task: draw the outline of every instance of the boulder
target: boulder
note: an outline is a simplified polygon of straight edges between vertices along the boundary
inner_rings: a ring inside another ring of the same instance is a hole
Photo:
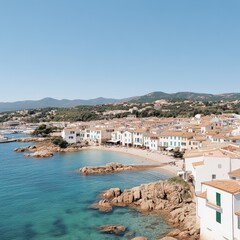
[[[99,229],[102,233],[103,232],[111,234],[121,235],[126,231],[126,227],[122,225],[117,224],[113,225],[111,224],[107,224],[109,225],[104,225],[99,227]]]
[[[168,237],[173,237],[177,236],[182,232],[178,229],[176,229],[172,231],[167,234]]]
[[[173,237],[167,237],[169,236],[165,237],[164,237],[158,240],[177,240],[177,239]]]
[[[133,239],[130,240],[149,240],[145,237],[141,236],[136,236],[138,237],[134,237]]]
[[[141,199],[141,192],[140,187],[136,187],[132,188],[132,189],[134,201],[136,201],[140,199]]]
[[[103,195],[104,198],[108,198],[107,199],[116,197],[120,196],[121,192],[120,188],[112,188],[106,191],[105,192]]]
[[[108,211],[112,210],[112,208],[111,204],[108,200],[104,199],[102,200],[100,200],[98,204],[99,208],[99,210],[104,211]]]
[[[42,151],[37,151],[33,153],[29,154],[24,154],[24,156],[28,157],[43,158],[48,157],[52,157],[53,155],[53,153],[47,150],[40,150]]]
[[[141,205],[140,203],[141,210],[146,211],[153,210],[155,206],[154,205],[153,201],[151,200],[145,200],[147,201],[142,201]]]

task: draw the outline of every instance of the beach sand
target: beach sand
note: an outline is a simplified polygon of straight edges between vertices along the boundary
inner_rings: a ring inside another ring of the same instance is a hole
[[[172,174],[177,175],[177,172],[182,170],[183,162],[183,160],[177,160],[171,156],[166,154],[163,154],[162,152],[139,149],[139,148],[128,147],[116,146],[90,146],[86,148],[89,149],[93,149],[100,150],[111,151],[129,154],[143,158],[146,160],[149,160],[149,164],[153,164],[153,165],[157,163],[159,164],[168,163],[168,164],[160,168],[162,169],[172,173]],[[172,164],[175,163],[175,165]]]

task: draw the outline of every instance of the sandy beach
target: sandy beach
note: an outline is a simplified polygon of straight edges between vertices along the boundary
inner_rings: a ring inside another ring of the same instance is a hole
[[[162,169],[172,173],[172,174],[177,175],[177,172],[182,170],[183,162],[183,160],[177,160],[171,156],[169,155],[164,154],[160,152],[154,152],[144,149],[146,150],[135,148],[126,147],[118,146],[90,146],[86,148],[89,149],[93,149],[100,150],[111,151],[129,154],[132,155],[137,156],[149,161],[149,164],[153,164],[159,163],[157,164],[170,163],[160,168]],[[174,161],[175,165],[172,164]]]

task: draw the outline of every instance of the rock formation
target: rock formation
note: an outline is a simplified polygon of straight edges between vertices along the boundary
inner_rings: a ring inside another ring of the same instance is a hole
[[[199,239],[199,227],[196,221],[196,206],[193,198],[194,194],[190,191],[190,186],[178,177],[176,177],[168,180],[155,182],[138,186],[131,189],[127,189],[122,192],[117,188],[112,188],[106,191],[102,195],[103,199],[98,202],[98,208],[101,210],[110,211],[113,206],[131,206],[145,212],[156,211],[166,216],[168,222],[182,230],[174,230],[168,234],[169,238],[186,239]]]
[[[92,174],[105,174],[109,173],[125,171],[138,170],[143,170],[149,168],[159,167],[163,166],[163,164],[161,165],[125,165],[118,163],[108,163],[104,166],[92,166],[84,167],[79,169],[80,173],[87,174],[85,175]]]
[[[24,154],[24,156],[29,157],[43,158],[44,157],[51,157],[56,152],[75,152],[80,150],[80,148],[76,147],[72,147],[70,146],[66,148],[60,148],[60,147],[55,145],[49,141],[46,141],[46,138],[44,142],[39,141],[39,143],[33,145],[16,148],[15,147],[14,151],[19,152],[31,152],[29,153]]]
[[[126,227],[122,225],[118,224],[107,224],[109,225],[104,225],[99,227],[99,230],[102,232],[112,234],[121,235],[126,231]]]

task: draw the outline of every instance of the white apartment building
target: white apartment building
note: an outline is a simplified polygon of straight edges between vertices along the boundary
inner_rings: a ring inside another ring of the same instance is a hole
[[[118,143],[122,142],[122,135],[123,131],[117,131],[119,130],[112,132],[111,135],[111,142],[114,143]]]
[[[195,187],[195,192],[197,193],[201,191],[201,183],[207,181],[218,179],[230,179],[230,178],[234,179],[234,176],[238,173],[234,172],[234,171],[240,168],[240,156],[236,154],[230,153],[224,149],[228,147],[221,148],[207,151],[201,150],[198,152],[188,152],[184,155],[185,169],[185,179],[187,179],[190,175],[193,180],[193,183]],[[236,149],[239,148],[236,144],[232,146],[236,146]],[[232,177],[228,174],[232,173]]]
[[[144,129],[136,129],[138,130],[134,130],[132,134],[133,142],[133,146],[140,147],[142,147],[144,144],[144,133],[147,131]]]
[[[199,148],[200,142],[196,140],[193,139],[194,134],[190,132],[165,132],[160,134],[159,143],[159,144],[161,147],[165,147],[169,149],[177,149],[177,148],[181,151],[189,149],[195,149]]]
[[[122,134],[122,140],[121,142],[123,146],[132,146],[133,142],[133,131],[131,130],[126,130],[128,131],[124,131]]]
[[[160,135],[156,134],[149,133],[145,135],[144,138],[144,146],[150,150],[155,151],[159,150],[159,136]]]
[[[111,139],[111,133],[115,131],[114,130],[109,128],[87,128],[85,131],[85,140],[89,141],[89,143],[93,143],[100,144],[105,143]]]
[[[240,182],[235,180],[211,180],[213,181],[202,182],[201,193],[197,194],[197,217],[199,217],[200,227],[200,240],[240,240]]]
[[[76,143],[81,141],[80,138],[80,129],[74,128],[64,128],[62,132],[61,133],[62,138],[66,141],[71,144],[72,143]]]

